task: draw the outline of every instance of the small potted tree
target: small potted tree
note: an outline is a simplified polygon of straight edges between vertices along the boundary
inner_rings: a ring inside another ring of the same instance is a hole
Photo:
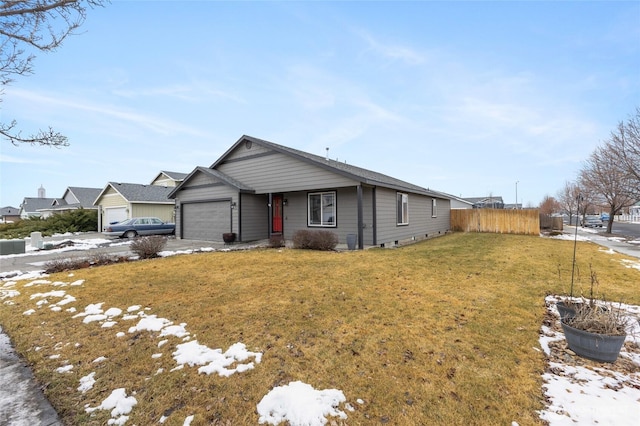
[[[626,337],[629,318],[623,314],[622,309],[616,309],[612,306],[601,306],[596,303],[594,297],[594,286],[597,287],[598,281],[595,272],[591,271],[591,279],[590,300],[586,302],[575,304],[573,313],[561,317],[561,324],[568,345],[577,355],[597,361],[612,363],[616,361]]]

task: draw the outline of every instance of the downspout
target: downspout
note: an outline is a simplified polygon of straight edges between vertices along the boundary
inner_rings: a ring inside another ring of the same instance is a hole
[[[360,250],[364,249],[364,244],[363,237],[364,239],[363,218],[363,200],[362,185],[358,183],[357,188],[357,217],[358,239],[358,247]]]

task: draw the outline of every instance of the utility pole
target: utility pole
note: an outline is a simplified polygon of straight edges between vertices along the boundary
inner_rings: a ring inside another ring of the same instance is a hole
[[[518,209],[518,185],[519,181],[516,181],[515,186],[515,197],[516,195],[515,209]]]

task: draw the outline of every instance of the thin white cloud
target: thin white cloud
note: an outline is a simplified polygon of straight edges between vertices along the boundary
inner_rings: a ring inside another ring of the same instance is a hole
[[[167,119],[138,113],[124,109],[120,110],[113,106],[107,105],[100,105],[80,100],[73,99],[67,96],[48,95],[20,89],[11,88],[11,90],[7,90],[7,96],[14,98],[18,98],[29,103],[33,109],[38,105],[53,107],[63,107],[78,111],[95,113],[116,118],[137,126],[142,126],[160,135],[181,134],[201,137],[205,135],[202,131]]]
[[[45,159],[35,159],[31,157],[19,157],[8,155],[5,153],[0,153],[0,163],[24,164],[30,164],[39,165],[52,164],[52,162]],[[4,141],[1,143],[9,143]]]
[[[406,45],[387,43],[381,42],[368,32],[363,30],[355,30],[355,32],[367,45],[367,51],[371,52],[382,57],[393,60],[398,60],[410,65],[417,65],[426,62],[426,56]]]
[[[129,89],[119,88],[112,91],[114,95],[130,99],[136,99],[148,97],[155,97],[170,98],[193,103],[207,101],[213,98],[219,98],[241,104],[247,103],[242,97],[226,91],[221,90],[211,86],[208,82],[201,81],[190,84],[178,84],[160,87]]]

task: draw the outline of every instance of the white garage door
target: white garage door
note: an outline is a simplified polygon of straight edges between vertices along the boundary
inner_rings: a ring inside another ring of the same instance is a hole
[[[182,236],[183,239],[212,241],[223,241],[222,236],[223,233],[231,232],[231,210],[229,201],[215,201],[217,202],[194,203],[186,203],[181,206]]]
[[[103,220],[103,231],[107,227],[114,222],[119,222],[128,219],[126,209],[126,207],[120,207],[116,208],[105,208]]]

